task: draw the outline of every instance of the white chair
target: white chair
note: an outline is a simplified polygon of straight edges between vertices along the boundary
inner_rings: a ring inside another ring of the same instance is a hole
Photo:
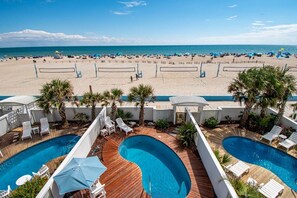
[[[33,172],[32,173],[35,178],[37,176],[42,178],[47,177],[49,180],[50,176],[49,169],[47,165],[42,165],[42,166],[38,171],[37,173]]]
[[[29,121],[25,121],[27,122],[23,122],[22,125],[23,127],[22,140],[29,138],[33,139],[32,138],[32,134],[31,136],[32,129],[31,122]]]
[[[41,126],[39,127],[41,128],[40,133],[41,137],[43,134],[49,134],[50,132],[50,130],[48,120],[47,118],[41,118],[40,121]]]
[[[287,149],[287,151],[292,147],[296,145],[297,145],[297,132],[293,132],[288,139],[285,140],[279,143],[279,145]]]
[[[99,197],[100,198],[106,198],[106,192],[104,188],[105,184],[102,185],[99,181],[98,179],[98,181],[95,185],[94,183],[90,190],[90,197],[93,198]]]
[[[265,139],[269,141],[269,144],[271,144],[271,142],[279,136],[282,130],[282,128],[280,126],[274,125],[270,132],[267,133],[261,137],[261,139]]]
[[[0,190],[0,198],[5,198],[9,197],[10,191],[11,193],[11,189],[10,185],[8,185],[8,189],[6,190]]]
[[[241,161],[239,161],[235,164],[233,165],[229,165],[225,168],[229,171],[237,178],[240,178],[243,174],[248,172],[250,167],[245,163]]]
[[[283,192],[284,188],[284,186],[280,184],[273,179],[270,179],[270,181],[264,185],[259,188],[258,191],[266,197],[269,198],[274,198],[278,196]]]
[[[109,116],[107,116],[105,120],[105,125],[107,132],[108,130],[109,135],[113,132],[115,132],[115,123],[111,120]]]
[[[126,135],[130,132],[133,132],[133,129],[128,126],[123,122],[122,118],[117,118],[116,120],[117,126],[122,132],[122,130],[125,131]]]
[[[258,182],[254,179],[250,177],[247,179],[247,184],[249,184],[251,186],[256,187],[258,184]]]
[[[4,156],[1,150],[0,149],[0,153],[1,157],[5,157]]]

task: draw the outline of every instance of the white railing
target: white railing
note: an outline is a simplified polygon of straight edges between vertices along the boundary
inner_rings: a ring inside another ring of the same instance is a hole
[[[194,139],[199,154],[205,168],[209,177],[217,197],[222,198],[236,198],[238,197],[234,189],[228,179],[226,174],[218,161],[211,148],[199,127],[194,117],[187,107],[186,111],[189,117],[189,119],[195,126],[197,130],[196,136]]]
[[[37,198],[52,198],[52,197],[57,198],[64,197],[60,195],[59,196],[59,191],[57,186],[53,178],[56,175],[69,163],[72,158],[77,157],[87,157],[87,156],[90,151],[92,146],[100,132],[106,116],[106,108],[103,108],[99,115],[95,119],[87,130],[77,143],[66,157],[61,164],[53,174],[42,189],[37,196]]]

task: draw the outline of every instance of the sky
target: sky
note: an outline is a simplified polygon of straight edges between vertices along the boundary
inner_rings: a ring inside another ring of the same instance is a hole
[[[297,45],[297,0],[0,0],[0,47],[47,46],[71,46],[90,45],[94,46],[107,45],[190,45],[213,44],[266,44]]]

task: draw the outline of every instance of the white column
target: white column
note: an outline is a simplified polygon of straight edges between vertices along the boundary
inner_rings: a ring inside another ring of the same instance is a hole
[[[173,123],[175,126],[176,122],[176,106],[174,104],[173,108],[174,112],[173,119]]]

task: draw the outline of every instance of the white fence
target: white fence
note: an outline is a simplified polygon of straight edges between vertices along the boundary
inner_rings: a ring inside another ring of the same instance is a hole
[[[44,186],[37,196],[37,198],[60,198],[59,191],[57,186],[53,179],[53,175],[54,176],[58,173],[69,163],[72,158],[77,157],[87,157],[87,156],[90,151],[92,146],[100,132],[100,130],[103,126],[106,115],[106,108],[103,108],[99,115],[96,118],[91,125],[70,152],[58,168]]]
[[[220,198],[236,198],[238,197],[234,189],[229,181],[228,181],[226,173],[225,173],[213,152],[211,148],[199,127],[194,117],[188,109],[186,107],[187,116],[188,115],[190,120],[195,126],[197,130],[196,136],[194,139],[199,154],[201,159],[210,179],[214,189],[216,195]]]

